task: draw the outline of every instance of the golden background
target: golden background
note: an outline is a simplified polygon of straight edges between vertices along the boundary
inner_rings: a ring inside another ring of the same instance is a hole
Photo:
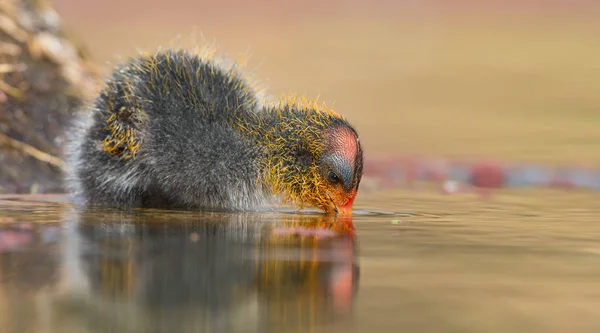
[[[597,80],[600,75],[600,4],[588,1],[381,1],[208,1],[174,0],[92,1],[54,0],[54,6],[66,25],[84,40],[95,60],[109,68],[137,51],[180,45],[190,47],[207,42],[215,42],[220,52],[235,60],[247,60],[247,66],[273,94],[299,92],[331,104],[358,127],[367,156],[421,154],[451,158],[482,157],[521,161],[594,163],[600,161],[599,144],[600,97]]]

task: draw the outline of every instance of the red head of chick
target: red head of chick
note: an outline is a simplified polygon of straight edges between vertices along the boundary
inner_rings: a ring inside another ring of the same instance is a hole
[[[301,98],[287,98],[275,103],[265,103],[249,81],[232,66],[210,57],[202,57],[182,51],[165,51],[132,59],[114,72],[95,101],[82,112],[73,128],[68,145],[68,183],[73,194],[89,205],[160,207],[236,210],[258,210],[282,201],[301,207],[313,206],[328,212],[350,212],[361,180],[363,164],[363,151],[356,131],[344,118],[323,104]]]

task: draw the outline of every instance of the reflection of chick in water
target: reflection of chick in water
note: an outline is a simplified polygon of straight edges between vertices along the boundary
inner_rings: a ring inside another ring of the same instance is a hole
[[[90,288],[91,297],[107,305],[108,313],[112,318],[104,323],[118,331],[126,328],[131,331],[131,323],[135,322],[134,328],[142,331],[159,326],[169,330],[182,331],[204,329],[219,331],[233,329],[238,325],[254,327],[260,332],[291,324],[295,326],[314,325],[348,312],[356,289],[358,269],[355,263],[354,236],[348,233],[329,239],[316,240],[309,236],[278,236],[271,233],[274,227],[292,227],[344,229],[333,216],[313,215],[268,215],[246,214],[241,215],[209,214],[202,216],[186,213],[174,218],[171,212],[162,224],[160,215],[106,215],[100,217],[89,214],[80,215],[78,228],[79,242],[86,245],[79,257],[79,266]],[[126,313],[118,304],[125,304]]]
[[[306,240],[300,244],[296,243],[300,250],[287,252],[283,251],[269,242],[261,245],[262,259],[257,264],[257,291],[264,307],[260,310],[264,312],[261,316],[266,322],[267,327],[277,327],[281,329],[292,324],[299,325],[310,323],[323,323],[342,315],[348,314],[354,297],[357,291],[359,271],[358,266],[354,263],[355,255],[353,239],[349,237],[336,240],[325,247],[318,248],[318,242],[314,239]]]

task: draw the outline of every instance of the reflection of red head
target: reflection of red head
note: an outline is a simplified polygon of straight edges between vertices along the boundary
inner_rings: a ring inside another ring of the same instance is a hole
[[[358,282],[359,268],[354,264],[355,251],[354,242],[350,241],[345,241],[340,243],[336,243],[336,253],[338,254],[335,259],[341,263],[335,266],[329,277],[330,295],[335,312],[339,314],[346,314],[351,308],[358,286]]]
[[[347,313],[351,306],[353,301],[355,288],[354,284],[355,282],[353,274],[353,266],[350,264],[346,264],[336,268],[330,276],[331,294],[334,310],[339,314],[343,314]]]

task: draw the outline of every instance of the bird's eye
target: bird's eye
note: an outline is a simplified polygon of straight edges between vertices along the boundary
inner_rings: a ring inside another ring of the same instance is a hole
[[[328,179],[330,183],[335,185],[336,184],[340,182],[340,178],[339,177],[335,172],[331,171],[329,171],[328,174]]]

